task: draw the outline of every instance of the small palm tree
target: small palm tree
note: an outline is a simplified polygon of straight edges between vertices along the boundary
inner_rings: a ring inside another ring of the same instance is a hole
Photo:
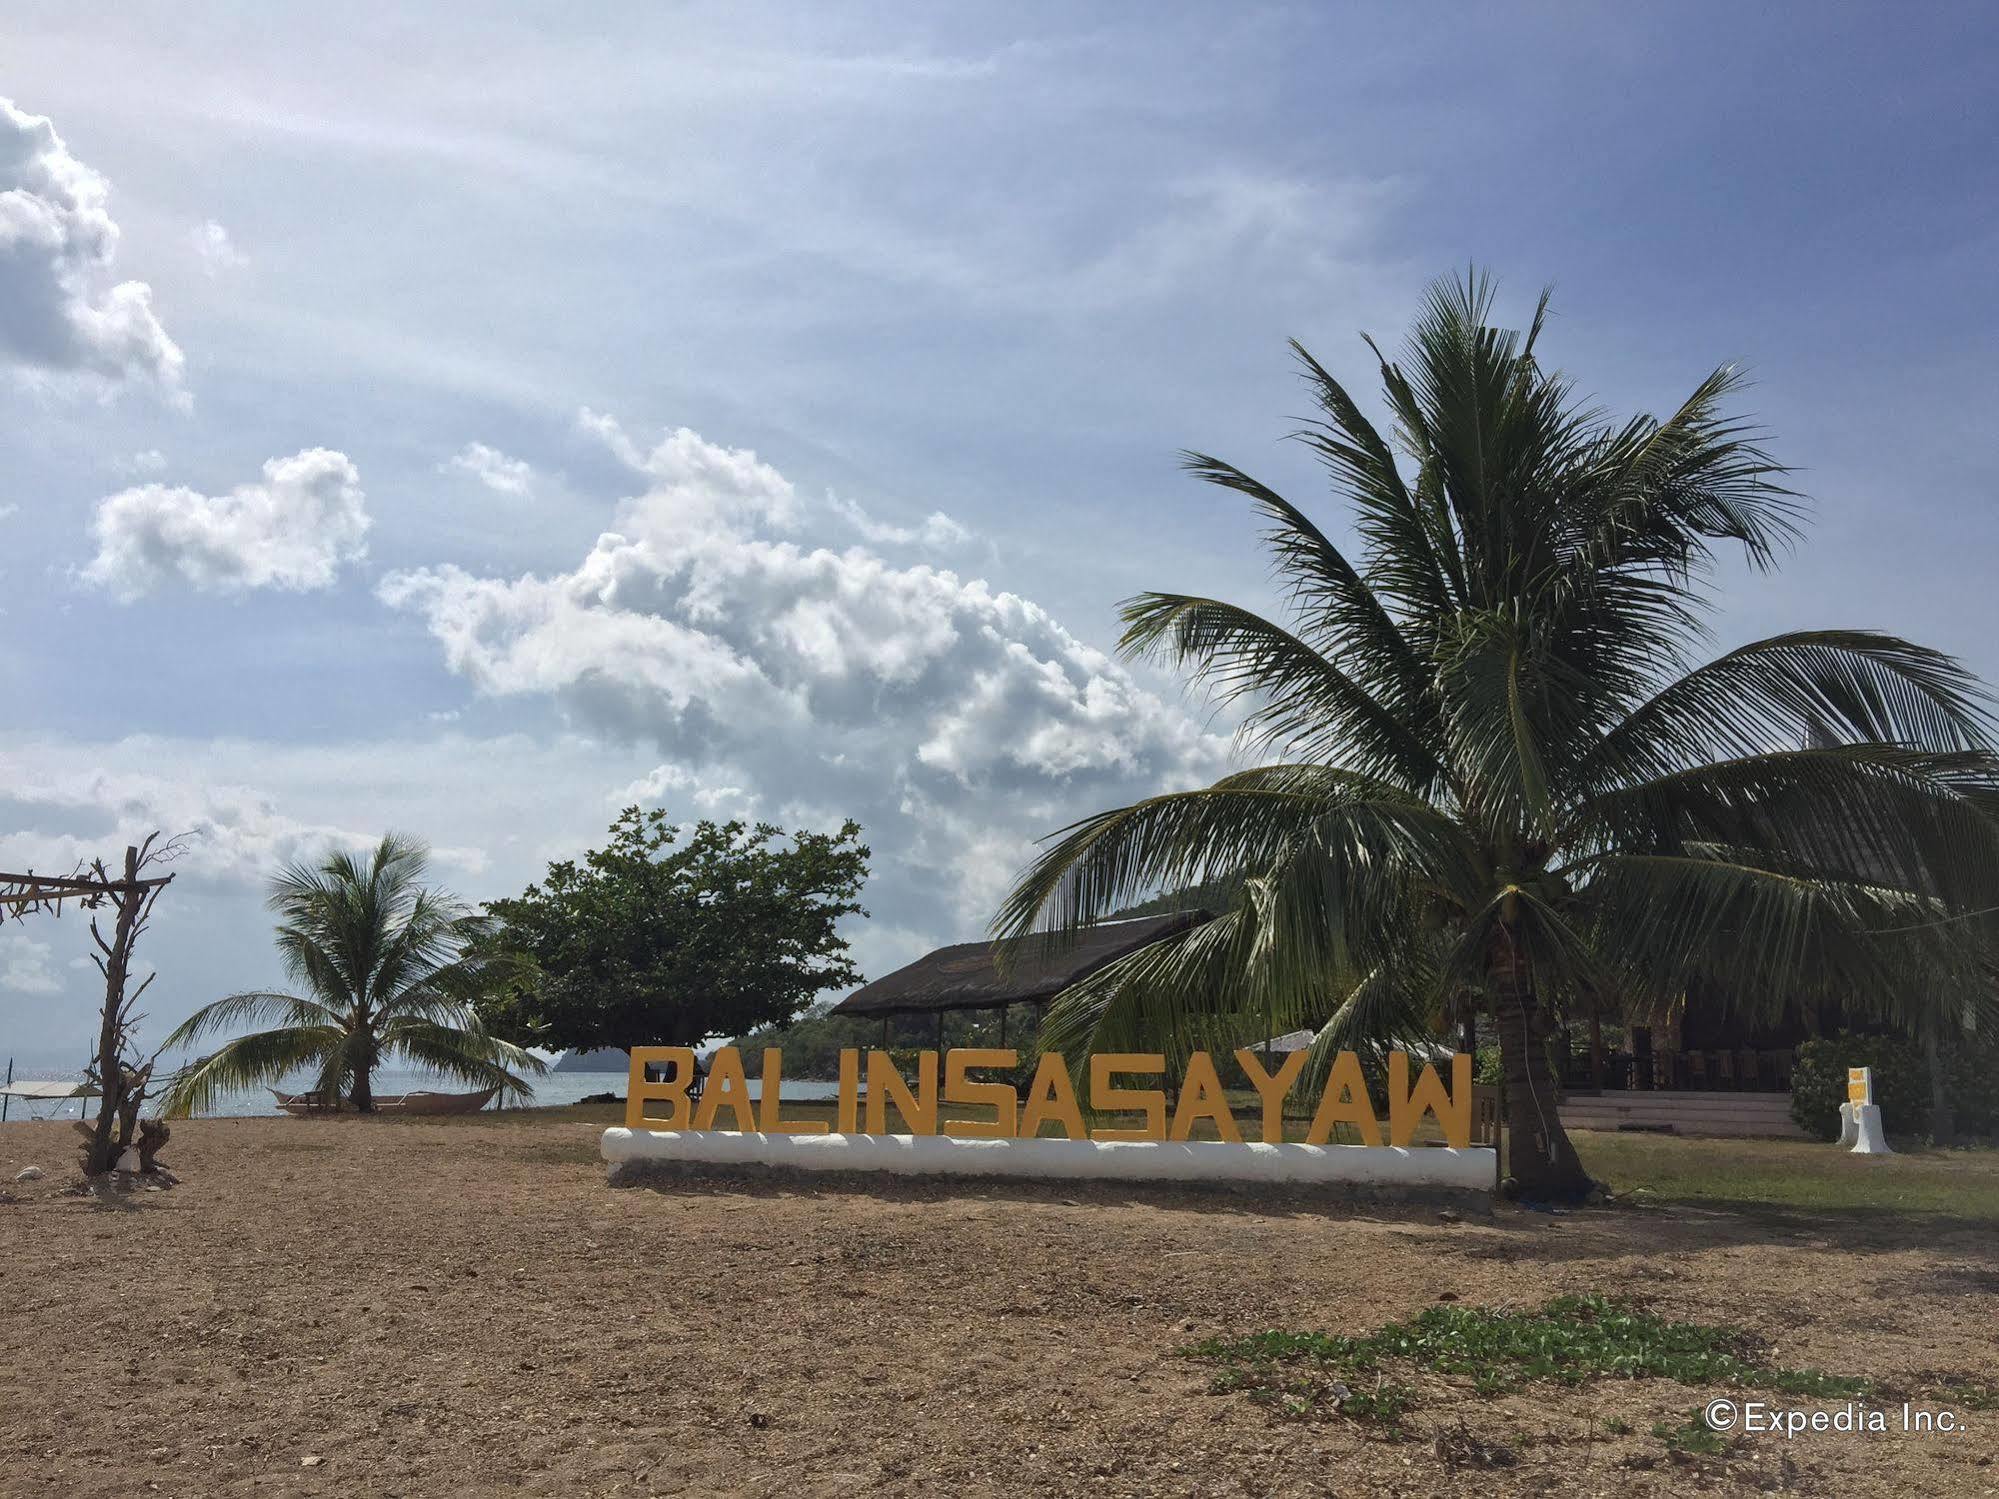
[[[1062,1050],[1188,1050],[1310,1025],[1319,1076],[1338,1048],[1423,1039],[1481,1012],[1495,1021],[1506,1075],[1512,1169],[1523,1193],[1569,1195],[1588,1183],[1559,1121],[1547,1042],[1561,1018],[1605,1000],[1636,1014],[1663,1014],[1695,994],[1760,1019],[1828,998],[1921,1025],[1987,1006],[1999,866],[1999,770],[1986,691],[1951,658],[1885,634],[1847,630],[1785,633],[1694,664],[1716,545],[1733,542],[1760,568],[1795,534],[1794,500],[1750,430],[1723,409],[1739,378],[1718,369],[1667,419],[1611,420],[1536,360],[1546,296],[1525,336],[1490,326],[1491,284],[1471,275],[1433,286],[1402,365],[1374,352],[1395,424],[1390,445],[1336,379],[1294,344],[1321,413],[1301,434],[1356,517],[1360,565],[1289,501],[1229,463],[1190,453],[1189,469],[1254,504],[1292,609],[1286,624],[1212,598],[1149,592],[1125,603],[1123,650],[1188,666],[1224,702],[1244,706],[1247,742],[1279,761],[1093,817],[1062,831],[1018,882],[994,923],[999,936],[1073,931],[1140,897],[1208,884],[1242,892],[1220,918],[1119,961],[1072,988],[1051,1012],[1044,1039]]]
[[[280,917],[276,940],[286,968],[304,994],[254,990],[229,996],[199,1010],[167,1039],[168,1048],[190,1046],[207,1034],[255,1021],[272,1027],[236,1038],[181,1070],[169,1092],[165,1110],[176,1118],[209,1106],[220,1093],[274,1081],[300,1068],[317,1068],[320,1096],[347,1099],[358,1112],[373,1112],[372,1073],[387,1058],[395,1059],[520,1099],[530,1092],[522,1073],[539,1074],[545,1065],[525,1050],[490,1035],[468,1004],[488,963],[471,948],[486,922],[446,893],[422,885],[429,851],[413,839],[389,833],[365,861],[343,850],[314,865],[290,864],[273,880],[268,904]]]

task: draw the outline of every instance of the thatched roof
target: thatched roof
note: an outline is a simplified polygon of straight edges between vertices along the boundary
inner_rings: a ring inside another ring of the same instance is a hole
[[[1065,941],[1030,937],[1017,952],[1004,978],[996,970],[996,945],[980,941],[944,947],[859,989],[835,1007],[833,1014],[861,1017],[998,1008],[1010,1004],[1048,1001],[1072,984],[1137,949],[1212,919],[1207,911],[1193,910],[1099,924]]]

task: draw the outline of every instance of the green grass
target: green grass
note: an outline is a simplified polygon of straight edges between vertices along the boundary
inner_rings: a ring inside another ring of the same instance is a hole
[[[1829,1143],[1785,1140],[1709,1139],[1638,1133],[1575,1132],[1572,1136],[1585,1167],[1619,1195],[1659,1201],[1771,1210],[1812,1210],[1872,1216],[1953,1220],[1972,1225],[1999,1225],[1999,1149],[1934,1151],[1915,1148],[1887,1157],[1854,1156]]]
[[[1433,1306],[1408,1322],[1394,1322],[1364,1336],[1280,1331],[1206,1340],[1182,1350],[1187,1356],[1220,1366],[1211,1388],[1218,1392],[1242,1391],[1292,1417],[1315,1418],[1335,1414],[1377,1424],[1398,1435],[1400,1417],[1416,1403],[1407,1377],[1418,1371],[1465,1383],[1474,1394],[1488,1398],[1536,1381],[1577,1385],[1601,1379],[1670,1379],[1689,1386],[1727,1385],[1815,1398],[1863,1396],[1874,1388],[1868,1379],[1774,1366],[1761,1359],[1759,1343],[1742,1329],[1669,1321],[1622,1300],[1591,1294],[1556,1298],[1536,1311],[1509,1311],[1452,1304]]]

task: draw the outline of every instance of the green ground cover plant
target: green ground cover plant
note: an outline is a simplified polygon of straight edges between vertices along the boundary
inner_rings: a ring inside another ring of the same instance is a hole
[[[1742,1329],[1667,1320],[1627,1300],[1593,1294],[1557,1297],[1534,1311],[1442,1304],[1360,1336],[1278,1330],[1205,1340],[1182,1350],[1190,1357],[1220,1366],[1211,1387],[1216,1392],[1241,1391],[1291,1417],[1311,1419],[1336,1415],[1381,1426],[1384,1435],[1401,1436],[1400,1418],[1418,1402],[1408,1378],[1420,1372],[1462,1381],[1481,1398],[1495,1396],[1536,1381],[1578,1385],[1601,1379],[1670,1379],[1689,1386],[1723,1385],[1812,1398],[1852,1398],[1868,1395],[1874,1386],[1868,1378],[1770,1365],[1761,1355],[1759,1340]]]

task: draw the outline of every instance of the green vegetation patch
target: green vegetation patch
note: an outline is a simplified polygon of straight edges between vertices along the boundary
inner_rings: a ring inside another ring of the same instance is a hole
[[[1667,1378],[1690,1386],[1727,1385],[1811,1397],[1863,1397],[1874,1388],[1868,1379],[1771,1366],[1759,1356],[1760,1344],[1743,1330],[1666,1320],[1623,1299],[1590,1295],[1557,1297],[1534,1312],[1446,1304],[1432,1307],[1410,1321],[1391,1323],[1366,1336],[1269,1331],[1238,1338],[1213,1338],[1184,1349],[1185,1355],[1221,1366],[1210,1388],[1218,1392],[1241,1391],[1293,1418],[1322,1418],[1336,1413],[1399,1432],[1399,1419],[1416,1401],[1407,1377],[1418,1371],[1467,1382],[1478,1395],[1491,1397],[1536,1380],[1574,1385],[1605,1378]]]
[[[1716,1430],[1708,1421],[1704,1408],[1695,1408],[1685,1421],[1677,1426],[1665,1421],[1654,1422],[1652,1435],[1665,1443],[1670,1450],[1697,1456],[1721,1456],[1730,1451],[1737,1439]]]

